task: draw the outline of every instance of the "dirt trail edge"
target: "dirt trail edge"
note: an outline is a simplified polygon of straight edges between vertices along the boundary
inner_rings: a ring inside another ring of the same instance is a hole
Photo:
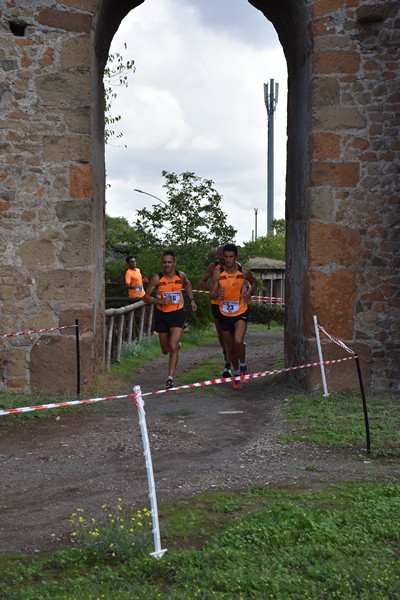
[[[291,427],[280,418],[284,402],[274,399],[273,377],[251,380],[239,391],[232,390],[230,383],[145,397],[145,408],[158,500],[190,497],[201,491],[237,491],[257,486],[295,484],[302,488],[333,481],[393,477],[400,476],[399,467],[367,458],[363,451],[350,453],[299,443],[287,445],[279,441],[279,435]],[[115,506],[120,497],[123,505],[135,508],[149,506],[147,478],[136,408],[131,400],[119,400],[83,406],[75,414],[67,413],[41,420],[21,420],[5,425],[0,421],[1,473],[1,498],[0,553],[46,551],[70,544],[70,516],[78,508],[82,508],[88,517],[101,518],[103,504]],[[269,370],[283,351],[283,333],[249,331],[247,335],[247,352],[249,372]],[[133,384],[140,384],[143,393],[164,389],[167,365],[166,358],[161,358],[137,372]],[[175,384],[179,386],[179,374],[212,355],[220,355],[219,345],[213,345],[182,351]]]

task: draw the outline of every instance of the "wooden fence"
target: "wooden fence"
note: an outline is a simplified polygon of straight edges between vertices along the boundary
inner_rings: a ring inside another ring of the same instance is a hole
[[[121,358],[122,342],[131,342],[136,340],[140,343],[143,339],[144,335],[150,336],[152,334],[153,324],[154,304],[147,305],[142,300],[133,304],[117,308],[109,308],[105,310],[106,320],[106,354],[105,358],[106,364],[106,369],[110,370],[111,360],[119,362]]]

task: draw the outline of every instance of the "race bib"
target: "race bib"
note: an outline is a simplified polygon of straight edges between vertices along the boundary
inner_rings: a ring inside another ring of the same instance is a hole
[[[166,298],[171,298],[171,304],[179,304],[180,302],[181,295],[180,292],[163,292],[163,296]]]
[[[239,302],[237,301],[223,301],[222,304],[222,311],[228,313],[233,314],[237,312],[239,308]]]
[[[141,286],[136,286],[135,289],[136,292],[141,292],[143,290],[143,286],[139,285]]]

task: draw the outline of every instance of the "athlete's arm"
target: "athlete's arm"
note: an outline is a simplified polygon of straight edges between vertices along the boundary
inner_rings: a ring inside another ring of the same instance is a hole
[[[243,268],[243,274],[246,280],[249,284],[249,288],[244,292],[244,298],[246,302],[250,301],[252,296],[255,292],[258,286],[258,283],[256,279],[250,270],[246,268]]]
[[[159,275],[157,274],[152,277],[148,286],[145,294],[142,299],[145,303],[152,304],[158,304],[165,305],[171,303],[171,298],[165,298],[161,299],[160,297],[156,297],[152,295],[158,287],[159,283]]]
[[[212,272],[211,285],[210,293],[209,295],[210,299],[215,299],[219,297],[219,285],[220,273],[218,269],[214,269],[213,274]]]
[[[181,276],[183,284],[183,286],[189,298],[191,306],[193,312],[197,311],[197,305],[194,298],[192,286],[190,282],[186,276],[183,272],[181,272]]]
[[[210,280],[213,272],[215,268],[215,263],[213,262],[214,263],[210,263],[202,275],[200,281],[199,280],[199,285],[202,290],[209,291],[211,290],[211,282]]]

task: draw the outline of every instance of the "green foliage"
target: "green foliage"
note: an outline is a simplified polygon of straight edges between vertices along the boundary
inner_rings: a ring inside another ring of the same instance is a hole
[[[109,127],[121,122],[121,115],[111,115],[112,103],[117,96],[116,87],[128,87],[128,76],[130,71],[135,72],[134,60],[127,60],[125,63],[123,56],[118,52],[109,55],[106,66],[104,70],[104,86],[105,108],[105,131],[104,133],[105,143],[109,143],[113,139],[117,139],[123,137],[122,132],[116,135],[114,130]],[[127,49],[127,44],[124,44],[124,48]]]
[[[324,445],[354,447],[363,448],[366,437],[364,419],[359,392],[335,392],[326,397],[319,394],[293,395],[284,418],[292,422],[291,433],[283,438],[290,441],[306,441]],[[400,456],[400,405],[391,395],[370,393],[367,396],[367,405],[371,438],[371,447],[372,455]]]
[[[151,547],[151,512],[146,508],[133,515],[124,515],[120,498],[119,503],[113,511],[106,505],[101,506],[105,513],[105,519],[99,523],[92,517],[89,521],[85,518],[83,509],[78,508],[70,519],[74,530],[71,535],[83,552],[87,562],[97,561],[125,562],[130,559],[139,556]]]
[[[272,321],[274,321],[279,325],[283,325],[284,321],[284,307],[279,305],[275,305],[258,302],[253,301],[249,303],[249,321],[253,323],[263,324],[267,324],[269,329]]]
[[[254,241],[244,242],[240,255],[244,263],[250,258],[259,257],[265,257],[278,260],[285,260],[285,219],[279,219],[272,222],[275,231],[274,235],[269,234],[259,237]]]
[[[127,219],[123,217],[112,217],[106,214],[105,218],[106,236],[106,256],[121,255],[125,257],[130,254],[135,255],[140,251],[140,241],[139,236],[133,227],[129,224]]]
[[[226,216],[221,207],[222,196],[214,188],[214,181],[206,179],[202,179],[192,172],[184,172],[180,176],[163,170],[162,174],[166,181],[163,187],[166,189],[166,201],[154,203],[150,209],[144,208],[138,211],[138,215],[135,227],[143,232],[143,239],[147,238],[153,247],[154,243],[160,247],[187,247],[192,244],[198,253],[201,246],[208,245],[215,247],[221,244],[234,241],[236,230],[226,223]]]
[[[158,561],[148,555],[149,547],[144,544],[137,518],[145,518],[143,510],[135,516],[132,536],[121,542],[119,525],[130,527],[131,522],[128,517],[121,522],[121,510],[111,513],[100,527],[90,519],[83,535],[92,532],[88,540],[80,538],[79,549],[52,552],[50,556],[33,555],[29,560],[20,555],[15,562],[3,556],[0,580],[0,597],[5,600],[94,600],[98,598],[180,600],[190,600],[216,598],[223,600],[239,599],[310,600],[329,599],[356,600],[396,599],[400,588],[400,564],[398,559],[400,486],[397,482],[372,482],[337,485],[324,491],[302,493],[261,487],[242,494],[204,494],[189,500],[162,506],[160,513],[164,546],[170,550]],[[77,531],[84,524],[78,522]]]

